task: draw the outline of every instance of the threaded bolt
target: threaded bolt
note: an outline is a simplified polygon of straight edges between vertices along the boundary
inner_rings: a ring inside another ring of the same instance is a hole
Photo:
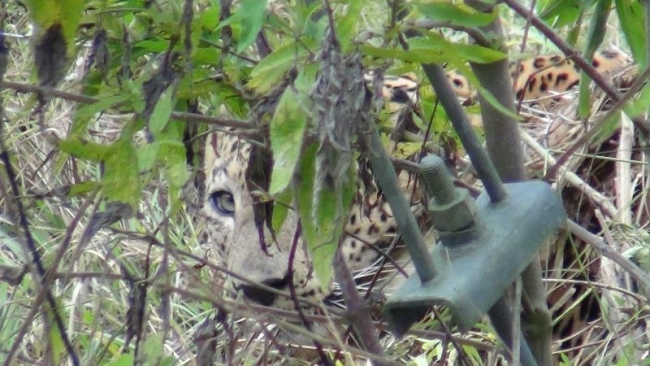
[[[430,196],[434,198],[436,204],[443,205],[450,203],[457,198],[457,192],[450,175],[446,168],[443,160],[439,157],[435,155],[428,155],[421,160],[420,165],[421,173]]]

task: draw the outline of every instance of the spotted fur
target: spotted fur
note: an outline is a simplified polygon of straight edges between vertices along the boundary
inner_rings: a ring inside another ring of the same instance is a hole
[[[514,82],[516,99],[530,101],[534,100],[544,103],[545,98],[554,94],[567,91],[578,85],[580,80],[580,71],[572,60],[560,55],[542,55],[532,58],[523,60],[519,62],[511,61],[510,66],[510,72]],[[630,62],[629,56],[619,50],[610,50],[606,51],[598,51],[594,56],[592,64],[601,74],[606,75],[625,64]],[[446,74],[458,96],[465,99],[472,99],[474,92],[467,79],[455,70]]]

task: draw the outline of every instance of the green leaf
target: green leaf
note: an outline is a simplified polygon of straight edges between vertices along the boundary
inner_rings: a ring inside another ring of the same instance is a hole
[[[389,49],[365,45],[359,47],[364,56],[367,56],[381,58],[396,59],[408,62],[431,64],[440,64],[445,63],[448,56],[444,54],[441,50],[432,49],[416,50],[411,50],[407,51],[394,49]]]
[[[169,45],[168,41],[164,39],[160,38],[155,38],[151,37],[136,43],[133,47],[133,51],[138,52],[143,54],[154,53],[164,53],[168,49]]]
[[[468,27],[480,27],[488,25],[495,20],[498,14],[497,12],[489,13],[480,12],[466,5],[459,3],[454,4],[448,1],[436,1],[428,3],[418,3],[414,6],[418,11],[432,20],[440,22],[449,22],[456,25]]]
[[[141,191],[140,187],[139,170],[137,161],[132,158],[137,155],[129,137],[125,136],[111,145],[111,153],[106,155],[104,161],[104,175],[101,180],[103,187],[103,193],[109,200],[121,202],[129,204],[134,211],[137,211]]]
[[[59,141],[58,146],[61,151],[68,153],[78,158],[91,161],[98,162],[102,161],[112,150],[112,146],[90,142],[73,137],[68,139]]]
[[[543,20],[557,28],[562,26],[574,24],[580,15],[585,4],[583,0],[552,0],[554,1],[549,1],[541,7],[538,6],[540,16]]]
[[[638,66],[639,70],[644,70],[648,64],[647,55],[646,51],[648,46],[648,41],[645,36],[645,28],[646,16],[640,1],[626,0],[615,0],[615,4],[620,23],[628,45]]]
[[[134,365],[134,356],[131,354],[121,354],[118,358],[106,364],[106,366],[130,366]]]
[[[607,20],[608,20],[611,8],[612,0],[599,0],[596,7],[590,23],[589,32],[587,36],[587,45],[582,55],[588,59],[592,59],[593,55],[603,42],[607,29]]]
[[[185,147],[181,142],[175,141],[168,140],[160,142],[160,152],[159,156],[164,159],[165,169],[165,176],[169,184],[169,197],[171,201],[179,197],[181,189],[189,178],[189,173],[187,169],[185,158]]]
[[[238,14],[239,14],[242,27],[241,37],[238,42],[237,51],[239,53],[246,49],[254,42],[259,32],[262,28],[266,12],[267,0],[242,0],[240,9]]]
[[[216,65],[220,58],[221,54],[219,50],[212,48],[197,48],[194,53],[192,60],[195,65]]]
[[[72,185],[66,195],[68,197],[73,197],[87,193],[92,191],[97,188],[98,184],[97,182],[91,181],[85,181],[87,182],[83,182]]]
[[[152,143],[142,145],[138,147],[136,151],[137,153],[138,165],[142,171],[147,171],[152,170],[154,166],[157,159],[160,148],[160,144],[157,140]]]
[[[300,43],[293,43],[278,49],[265,58],[252,70],[250,79],[247,86],[253,89],[260,94],[265,94],[278,84],[282,79],[290,68],[295,65],[306,55],[308,50],[301,45],[307,42]]]
[[[398,59],[407,62],[411,62],[429,64],[437,64],[450,63],[455,66],[465,62],[488,63],[495,62],[506,57],[504,53],[484,47],[476,45],[468,45],[451,43],[439,35],[432,34],[427,38],[420,37],[409,40],[410,49],[407,51],[402,50],[388,49],[365,45],[360,47],[361,50],[364,55],[374,57]]]
[[[309,86],[313,81],[313,75],[306,76],[303,72],[295,82],[295,87],[290,87],[286,89],[281,98],[270,125],[270,137],[274,160],[274,164],[269,191],[272,196],[284,190],[290,182],[300,157],[300,152],[308,118],[308,114],[305,108],[310,102],[308,95]]]
[[[437,49],[443,52],[446,57],[445,62],[448,62],[455,66],[460,62],[465,63],[465,62],[486,63],[492,63],[503,59],[507,57],[505,53],[489,48],[472,44],[462,44],[450,42],[440,35],[435,33],[430,33],[427,38],[421,37],[413,38],[409,40],[409,45],[412,50],[429,49]]]
[[[318,190],[318,194],[314,195],[313,214],[312,218],[315,229],[315,240],[308,242],[314,265],[314,271],[323,286],[327,286],[331,282],[332,270],[332,265],[340,239],[343,233],[348,213],[350,212],[354,191],[356,187],[356,166],[353,162],[350,166],[347,173],[347,177],[340,182],[336,182],[335,190],[324,189]]]
[[[149,123],[149,128],[154,137],[158,137],[159,133],[164,129],[168,122],[169,122],[173,107],[173,102],[172,100],[174,92],[174,88],[168,87],[162,94],[156,104],[150,118]]]
[[[349,45],[351,40],[355,37],[357,33],[356,31],[365,2],[363,1],[349,1],[346,10],[346,14],[338,21],[336,25],[337,37],[342,45]]]
[[[75,118],[90,118],[94,116],[98,113],[102,112],[114,106],[122,103],[128,100],[130,96],[126,94],[117,94],[119,95],[103,96],[98,96],[98,101],[92,104],[87,105],[77,109],[75,112]]]
[[[324,289],[328,288],[332,278],[332,264],[345,224],[351,205],[352,199],[356,185],[356,166],[352,164],[346,174],[346,178],[339,182],[333,190],[322,189],[315,195],[317,166],[316,160],[318,145],[314,143],[302,149],[299,169],[300,173],[299,178],[293,181],[297,186],[294,190],[295,200],[298,204],[298,208],[303,230],[303,237],[311,254],[313,260],[314,272]]]
[[[277,195],[274,199],[275,203],[273,208],[272,227],[275,232],[279,232],[282,226],[285,221],[290,209],[293,196],[293,190],[287,189],[281,193]]]
[[[316,154],[318,146],[314,143],[302,149],[299,170],[300,174],[298,178],[293,181],[295,185],[294,194],[294,201],[297,202],[298,212],[301,220],[303,237],[310,251],[313,252],[314,243],[317,243],[316,226],[312,219],[312,209],[314,194],[314,185],[316,173]],[[324,288],[329,285],[330,281],[321,282],[325,279],[331,278],[331,261],[324,266],[314,260],[314,270],[321,283]]]

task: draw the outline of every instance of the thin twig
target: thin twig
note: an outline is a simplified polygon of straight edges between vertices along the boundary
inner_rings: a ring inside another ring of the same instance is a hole
[[[639,286],[643,288],[646,293],[650,293],[650,280],[647,275],[639,267],[612,248],[608,246],[604,240],[590,232],[571,220],[567,220],[568,226],[572,234],[575,235],[600,251],[602,255],[608,258],[617,264],[632,276]]]
[[[615,168],[616,174],[615,179],[616,205],[618,210],[617,219],[620,223],[627,225],[632,225],[632,196],[633,190],[630,179],[632,175],[631,168],[632,151],[635,139],[633,123],[623,112],[620,117],[620,128],[619,143],[617,148]]]
[[[217,118],[198,114],[181,112],[172,112],[171,118],[181,121],[207,124],[224,127],[228,127],[249,130],[253,128],[252,124],[247,121],[225,118]],[[48,92],[50,96],[80,103],[91,104],[98,103],[101,99],[84,95],[78,94],[53,89]],[[4,88],[14,90],[23,93],[44,93],[43,88],[35,85],[12,82],[0,82],[0,89]],[[119,103],[111,107],[119,107]]]

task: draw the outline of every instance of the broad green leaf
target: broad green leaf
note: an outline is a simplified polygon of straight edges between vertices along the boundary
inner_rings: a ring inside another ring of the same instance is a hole
[[[173,106],[173,100],[174,88],[168,87],[162,94],[157,102],[151,115],[149,121],[149,128],[154,137],[158,137],[159,133],[163,130],[169,121],[172,112]]]
[[[269,191],[272,196],[276,195],[287,187],[291,180],[300,157],[300,152],[307,122],[309,117],[306,108],[310,101],[308,96],[309,88],[313,80],[313,74],[302,73],[297,79],[293,87],[288,87],[283,94],[277,107],[270,126],[270,137],[274,160],[274,164]]]
[[[99,100],[95,103],[81,107],[75,111],[73,123],[69,133],[69,138],[77,138],[82,136],[87,131],[88,125],[96,114],[104,111],[112,107],[128,101],[132,97],[126,93],[104,97],[99,97]]]
[[[169,44],[167,40],[161,38],[157,38],[151,37],[136,43],[133,48],[135,52],[139,52],[144,54],[157,53],[164,53],[169,48]]]
[[[560,27],[574,24],[580,15],[585,4],[584,0],[553,0],[547,2],[544,4],[538,4],[539,13],[541,18],[548,23],[553,25],[555,27]]]
[[[104,96],[97,96],[98,101],[92,104],[86,105],[80,108],[75,111],[75,118],[90,118],[94,116],[98,113],[102,112],[114,106],[122,103],[128,100],[130,96],[126,94],[116,94],[118,95]]]
[[[440,64],[445,63],[448,57],[441,50],[431,49],[411,50],[407,51],[394,49],[389,49],[366,45],[362,45],[360,48],[361,52],[366,56],[401,60],[407,62],[431,64]]]
[[[106,366],[130,366],[134,365],[134,356],[131,354],[122,354],[118,356],[118,358],[106,364]]]
[[[138,161],[138,165],[142,171],[147,171],[152,170],[154,166],[158,157],[158,154],[160,150],[160,143],[157,141],[152,142],[152,143],[139,146],[136,151]]]
[[[269,91],[279,83],[292,66],[297,65],[302,58],[306,55],[308,50],[301,45],[305,42],[300,44],[296,43],[292,43],[284,47],[278,49],[262,60],[251,72],[251,78],[247,86],[255,90],[260,94],[264,94]]]
[[[298,205],[298,210],[302,225],[302,231],[303,237],[312,256],[315,274],[321,283],[321,285],[324,290],[328,287],[332,277],[332,262],[325,259],[327,253],[319,253],[320,260],[316,260],[313,254],[318,249],[316,248],[318,241],[317,232],[317,228],[313,221],[312,208],[314,197],[314,185],[316,173],[316,154],[318,147],[315,143],[303,148],[299,168],[300,174],[298,179],[294,180],[296,187],[294,190],[295,200]],[[326,251],[330,248],[325,248]]]
[[[170,200],[174,200],[179,197],[180,192],[189,177],[189,173],[187,169],[185,158],[185,147],[180,141],[171,141],[167,140],[160,142],[160,150],[159,157],[164,158],[165,172],[165,176],[169,184],[169,194]]]
[[[159,7],[148,7],[146,13],[148,17],[153,20],[155,27],[160,33],[165,33],[173,35],[176,35],[180,30],[178,26],[179,8],[174,9],[174,5],[178,5],[178,2],[172,2],[168,4],[167,9],[163,9]]]
[[[336,24],[336,35],[342,45],[349,45],[351,40],[355,37],[357,33],[356,31],[365,2],[363,1],[349,1],[346,9],[346,13]]]
[[[281,193],[277,195],[274,199],[273,215],[272,220],[272,227],[275,232],[279,232],[282,226],[285,221],[290,209],[293,197],[293,190],[287,189]]]
[[[211,79],[209,74],[201,70],[195,70],[193,76],[185,75],[181,80],[176,91],[176,98],[180,100],[190,100],[204,97],[208,98],[219,92],[219,89],[225,87],[222,83],[218,83]]]
[[[347,216],[350,210],[353,196],[356,185],[356,166],[353,162],[349,168],[345,178],[341,181],[336,183],[335,190],[323,189],[319,190],[314,197],[313,212],[312,220],[316,230],[315,241],[308,243],[314,263],[314,272],[325,287],[331,280],[332,265],[336,251],[345,226]]]
[[[648,41],[645,36],[645,31],[646,15],[640,1],[626,0],[615,0],[616,9],[622,29],[628,45],[637,64],[640,70],[644,70],[648,64],[647,53]]]
[[[103,187],[103,193],[109,200],[122,202],[130,205],[132,209],[137,210],[139,199],[141,193],[138,163],[134,159],[136,152],[129,137],[125,136],[111,145],[111,153],[106,155],[104,159],[104,175],[101,180]]]
[[[205,9],[199,14],[195,14],[195,19],[194,24],[198,29],[194,32],[199,33],[205,29],[213,29],[215,24],[217,24],[219,17],[219,10],[220,10],[218,6],[210,6]]]
[[[83,182],[72,185],[69,190],[66,196],[69,197],[74,197],[83,194],[85,194],[92,191],[98,187],[98,183],[93,181],[85,181],[87,182]]]
[[[241,39],[240,37],[237,48],[237,52],[241,52],[250,46],[255,40],[259,32],[262,28],[266,12],[267,0],[242,0],[238,15],[239,15],[242,27]]]
[[[438,34],[434,33],[430,33],[427,37],[417,37],[409,40],[409,45],[412,50],[429,49],[437,49],[443,52],[447,58],[445,61],[455,65],[461,62],[490,63],[504,59],[507,55],[505,53],[489,48],[472,44],[462,44],[450,42]]]
[[[97,162],[102,161],[112,150],[111,146],[82,140],[77,138],[70,138],[68,139],[59,141],[58,146],[60,150],[82,159]]]
[[[611,10],[612,0],[599,0],[596,7],[590,23],[589,32],[587,36],[587,44],[582,56],[592,59],[593,55],[603,42],[607,29],[607,22]]]
[[[363,54],[367,56],[398,59],[402,61],[429,64],[437,64],[450,63],[456,66],[467,61],[479,63],[491,63],[502,59],[507,56],[502,52],[476,45],[454,44],[437,35],[432,34],[429,38],[424,38],[420,37],[409,40],[409,44],[411,48],[407,51],[402,50],[388,49],[365,45],[360,47]]]
[[[194,51],[192,62],[196,65],[216,65],[219,61],[221,55],[220,51],[214,48],[199,48]]]
[[[321,188],[316,191],[318,145],[314,143],[302,150],[298,179],[293,180],[296,185],[295,193],[302,225],[304,239],[313,259],[314,271],[324,289],[327,288],[332,278],[332,264],[345,223],[350,209],[356,183],[356,165],[351,164],[344,178],[340,182],[336,182],[334,189]]]
[[[481,27],[489,24],[496,19],[498,12],[488,13],[480,12],[468,6],[461,3],[452,3],[448,1],[434,1],[426,3],[417,3],[415,6],[418,11],[432,20],[440,22],[449,22],[453,24],[468,27]]]

